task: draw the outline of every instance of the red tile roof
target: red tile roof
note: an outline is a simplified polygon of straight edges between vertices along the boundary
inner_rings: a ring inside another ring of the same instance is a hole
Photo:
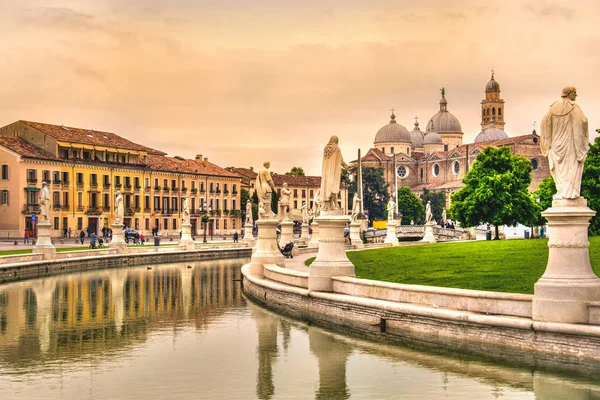
[[[49,135],[60,141],[79,143],[92,145],[112,147],[131,150],[144,151],[153,154],[165,155],[166,153],[132,142],[114,133],[85,129],[47,124],[21,120],[20,122]]]
[[[32,144],[29,142],[19,137],[9,136],[0,136],[0,145],[21,155],[22,156],[30,158],[50,160],[59,160],[57,157],[47,152],[41,148]]]
[[[148,166],[151,170],[170,172],[175,172],[205,175],[240,178],[236,174],[231,172],[212,163],[204,160],[194,160],[154,155],[148,155]]]

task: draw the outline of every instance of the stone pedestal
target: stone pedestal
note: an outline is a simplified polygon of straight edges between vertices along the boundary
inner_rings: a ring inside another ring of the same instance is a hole
[[[40,221],[37,225],[37,236],[36,243],[32,251],[34,253],[42,253],[45,260],[46,259],[54,259],[56,252],[56,250],[51,240],[51,234],[52,226],[49,221]]]
[[[553,201],[553,206],[541,214],[548,220],[548,225],[552,231],[552,238],[548,241],[549,253],[548,263],[545,273],[535,285],[532,312],[533,319],[539,321],[570,323],[589,323],[588,302],[600,301],[600,280],[594,273],[591,267],[589,255],[588,227],[589,221],[596,213],[587,207],[587,202],[583,197],[571,200],[563,199]]]
[[[249,244],[248,245],[248,247],[252,247],[255,245],[256,241],[254,238],[252,231],[253,231],[253,225],[247,223],[244,227],[244,237],[241,242]]]
[[[124,238],[123,229],[124,225],[122,223],[116,224],[113,223],[111,226],[112,230],[112,238],[109,244],[109,248],[116,248],[118,251],[118,253],[122,253],[126,251],[127,247]]]
[[[352,222],[350,225],[350,236],[351,244],[355,246],[355,248],[363,248],[364,246],[361,236],[361,223],[357,221],[356,222]]]
[[[250,274],[258,276],[264,276],[264,264],[276,264],[282,267],[285,267],[285,260],[278,247],[276,229],[280,222],[276,219],[260,219],[255,222],[258,228],[258,238],[254,248],[250,263]]]
[[[195,246],[191,235],[191,231],[192,225],[188,223],[186,224],[182,224],[181,227],[181,238],[179,241],[178,246],[186,250],[193,250]]]
[[[302,230],[300,241],[304,243],[304,244],[308,244],[310,242],[311,238],[309,231],[309,224],[307,223],[303,223],[301,228]]]
[[[354,266],[349,260],[346,255],[344,232],[344,228],[349,221],[349,217],[341,214],[337,214],[322,212],[321,216],[316,219],[319,225],[319,249],[315,260],[311,265],[309,271],[308,287],[309,291],[333,291],[332,276],[355,276]]]
[[[392,246],[396,246],[400,243],[399,242],[396,232],[396,227],[397,225],[396,221],[388,221],[387,224],[387,234],[384,243],[392,244]]]
[[[282,221],[280,225],[281,227],[281,234],[279,242],[280,246],[282,247],[289,243],[293,241],[293,231],[294,223],[291,221]]]
[[[312,234],[311,239],[308,243],[308,247],[311,248],[315,248],[319,246],[319,225],[317,221],[317,219],[314,219],[312,224],[311,226],[312,230]]]
[[[421,241],[421,242],[436,243],[437,241],[435,237],[433,232],[434,222],[429,222],[425,224],[425,235]]]

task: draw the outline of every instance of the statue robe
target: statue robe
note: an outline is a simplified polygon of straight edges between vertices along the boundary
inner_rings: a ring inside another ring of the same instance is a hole
[[[548,157],[551,175],[554,179],[557,189],[557,197],[568,199],[576,199],[580,194],[583,166],[589,145],[588,121],[579,106],[574,101],[564,98],[551,106],[549,111],[542,121],[540,143],[542,155]]]
[[[341,152],[338,146],[329,157],[324,157],[322,167],[321,182],[320,191],[321,201],[326,204],[330,199],[332,195],[337,196],[340,190],[341,174],[341,167],[344,162]]]
[[[267,168],[260,169],[256,178],[255,188],[259,202],[259,204],[262,204],[265,214],[270,215],[272,214],[271,207],[271,200],[272,188],[274,185],[271,175]]]

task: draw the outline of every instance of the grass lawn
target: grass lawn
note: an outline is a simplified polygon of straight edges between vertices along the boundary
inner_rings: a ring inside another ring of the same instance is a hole
[[[25,254],[29,254],[33,251],[30,249],[21,249],[19,250],[4,250],[0,251],[0,256],[15,255]]]
[[[355,266],[356,277],[360,278],[400,283],[513,293],[533,294],[533,286],[542,275],[546,267],[548,256],[547,239],[525,240],[480,241],[409,246],[368,250],[347,253],[349,259]],[[590,242],[590,259],[595,273],[600,276],[600,237],[591,237]],[[306,262],[311,263],[313,258]]]

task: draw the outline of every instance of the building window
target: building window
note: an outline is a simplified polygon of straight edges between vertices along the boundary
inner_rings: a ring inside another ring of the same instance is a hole
[[[232,229],[234,229],[235,231],[236,227],[236,219],[232,219]]]
[[[401,166],[397,167],[397,176],[401,179],[405,179],[409,174],[409,169],[405,166]]]
[[[314,196],[314,192],[315,191],[311,190],[309,192],[309,197],[312,199]],[[312,206],[311,207],[312,209]]]
[[[42,180],[48,183],[50,182],[50,171],[46,170],[45,170],[43,171],[42,172]]]
[[[293,208],[296,209],[298,209],[297,204],[298,204],[297,200],[294,200],[294,204]]]
[[[538,168],[538,163],[537,158],[536,160],[535,158],[531,160],[532,165],[533,169],[533,170],[537,170]]]
[[[84,178],[83,173],[77,173],[76,176],[76,181],[77,185],[83,185],[84,183]]]
[[[448,151],[448,144],[444,144],[444,151]]]
[[[223,229],[227,229],[227,219],[224,219],[223,222]]]
[[[439,164],[435,163],[432,167],[432,174],[434,177],[438,177],[440,173],[440,168]]]
[[[234,184],[232,186],[232,192],[234,195],[237,194],[237,186],[238,185]]]
[[[8,190],[2,190],[1,195],[1,205],[8,205],[9,203]]]
[[[390,151],[393,155],[394,153],[395,148],[393,147],[392,148],[391,146]]]
[[[215,222],[215,229],[220,229],[219,226],[219,224],[220,220],[218,219],[216,219]]]
[[[155,218],[154,222],[154,226],[156,229],[157,231],[159,227],[159,219],[157,218]]]
[[[453,163],[452,170],[454,174],[454,175],[458,175],[460,171],[460,165],[459,161],[455,160]]]
[[[80,209],[81,208],[83,207],[83,194],[82,192],[78,192],[78,198],[77,196],[78,200],[77,205]]]
[[[135,218],[134,223],[134,228],[135,230],[139,230],[139,218]]]
[[[164,230],[168,230],[168,219],[165,218],[163,221],[163,228]]]
[[[82,230],[83,224],[83,219],[82,217],[78,217],[77,220],[77,230]]]
[[[237,202],[235,198],[233,199],[232,200],[232,210],[237,210]]]
[[[60,221],[59,217],[54,217],[53,220],[53,228],[54,230],[58,230],[60,229],[59,226]]]
[[[302,198],[306,198],[306,191],[304,188],[302,191]]]
[[[298,197],[298,194],[297,189],[294,189],[293,191],[293,195],[294,197]]]
[[[145,230],[150,230],[150,220],[151,219],[147,218],[145,220]]]
[[[27,181],[31,183],[36,183],[37,181],[37,170],[33,169],[28,169],[27,172]]]
[[[383,148],[381,149],[382,153],[385,153],[385,147],[381,147]]]
[[[177,228],[177,220],[178,219],[174,218],[172,220],[172,226],[175,231]]]

